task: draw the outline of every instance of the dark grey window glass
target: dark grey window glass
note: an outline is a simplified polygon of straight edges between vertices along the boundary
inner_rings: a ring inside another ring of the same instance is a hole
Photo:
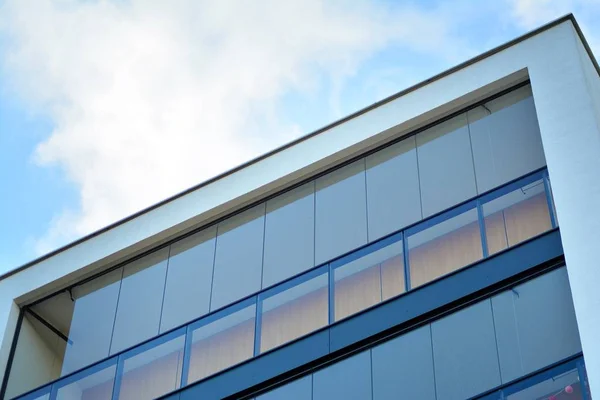
[[[164,248],[131,263],[124,267],[111,346],[111,355],[158,334],[166,274],[169,249]]]
[[[367,197],[368,215],[368,226],[369,240],[372,241],[418,221],[422,218],[415,141],[415,136],[395,144],[371,155],[366,158]]]
[[[530,86],[525,86],[476,108],[468,112],[469,125],[479,193],[487,191],[546,165],[536,113]]]
[[[110,400],[112,396],[116,372],[116,360],[114,359],[103,363],[89,370],[85,370],[75,376],[73,380],[70,379],[66,382],[62,382],[58,383],[59,387],[56,389],[56,400]]]
[[[432,336],[436,385],[438,399],[461,400],[470,397],[501,384],[493,321],[490,300],[485,300],[432,323]]]
[[[74,307],[68,335],[70,342],[67,346],[62,371],[62,376],[108,356],[115,318],[123,269],[121,268],[99,277],[87,283],[73,288],[72,293],[74,301]]]
[[[416,135],[417,149],[423,216],[427,217],[477,195],[473,162],[466,113],[458,116],[424,131]]]
[[[426,325],[376,347],[372,348],[373,390],[373,400],[390,400],[399,398],[427,400],[436,400],[430,325]]]
[[[215,247],[216,227],[212,227],[175,243],[171,246],[167,271],[167,276],[161,320],[160,331],[163,332],[201,316],[209,311],[210,295],[211,290]]]
[[[162,342],[141,352],[137,349],[132,350],[138,354],[124,355],[123,370],[120,382],[118,399],[122,400],[153,399],[179,388],[181,380],[185,339],[185,328],[178,330],[173,334],[168,334],[169,340],[161,338],[156,341]]]
[[[365,175],[365,160],[363,159],[334,171],[316,180],[316,261],[317,265],[367,243],[366,200]]]
[[[270,286],[306,270],[314,266],[314,183],[311,182],[298,188],[269,200],[266,205],[265,240],[263,276],[262,287]]]
[[[565,358],[581,351],[579,336],[566,269],[561,268],[518,286],[513,290],[504,292],[492,298],[499,354],[503,381],[507,382]]]
[[[265,203],[255,207],[230,218],[220,223],[218,227],[211,306],[211,310],[215,310],[260,290],[261,284],[265,207]]]
[[[257,397],[256,400],[312,400],[312,376],[309,375],[278,388],[265,394]]]
[[[347,399],[350,400],[365,400],[372,399],[371,376],[371,358],[370,351],[363,352],[318,371],[313,374],[313,400]]]

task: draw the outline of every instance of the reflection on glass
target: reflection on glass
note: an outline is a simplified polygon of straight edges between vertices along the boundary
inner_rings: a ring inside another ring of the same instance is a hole
[[[583,400],[582,387],[577,369],[558,374],[548,379],[522,390],[504,397],[502,397],[508,400],[529,400],[533,399],[554,400]]]
[[[49,400],[50,398],[50,393],[51,387],[47,386],[29,394],[19,398],[19,400]],[[5,398],[12,398],[12,396],[8,394],[8,392],[7,391]]]
[[[206,322],[202,320],[192,326],[192,339],[190,363],[187,383],[191,383],[248,359],[253,356],[254,346],[255,317],[256,305],[250,304],[239,310],[232,312],[227,309],[211,318],[211,320]]]
[[[59,387],[56,392],[56,400],[110,400],[112,396],[114,382],[116,370],[116,358],[102,363],[88,370],[79,373],[62,383],[63,386]]]
[[[314,271],[318,274],[311,273],[306,277],[302,277],[302,282],[285,290],[272,295],[266,294],[266,298],[262,302],[262,312],[260,352],[266,351],[328,325],[328,276],[325,269]]]
[[[478,221],[477,210],[474,208],[412,235],[408,237],[410,277],[411,288],[416,287],[475,262],[483,257],[480,231]]]
[[[122,378],[118,398],[122,400],[129,399],[156,398],[180,387],[185,339],[185,329],[175,332],[174,338],[165,342],[163,338],[159,339],[162,344],[152,347],[148,350],[128,358],[124,361]]]
[[[483,212],[485,220],[485,226],[488,249],[490,255],[526,240],[551,229],[551,221],[543,181],[538,180],[483,205]]]
[[[334,276],[335,320],[339,320],[404,292],[405,287],[404,280],[404,268],[402,240],[396,242],[335,268],[333,272]]]

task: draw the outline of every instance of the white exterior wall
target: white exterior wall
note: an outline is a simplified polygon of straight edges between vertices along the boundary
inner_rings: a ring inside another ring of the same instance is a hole
[[[99,268],[221,213],[226,209],[241,204],[382,142],[399,132],[404,132],[475,100],[486,96],[492,90],[509,85],[529,74],[537,110],[543,143],[554,192],[580,333],[591,385],[595,393],[600,393],[600,293],[600,269],[595,264],[595,248],[600,241],[600,187],[597,183],[600,172],[600,143],[598,103],[600,96],[593,94],[600,84],[594,70],[585,64],[587,55],[581,52],[579,38],[571,22],[567,21],[512,46],[271,156],[51,257],[0,281],[0,376],[3,375],[18,314],[16,302],[28,301],[38,295],[42,286],[46,293],[92,269]]]

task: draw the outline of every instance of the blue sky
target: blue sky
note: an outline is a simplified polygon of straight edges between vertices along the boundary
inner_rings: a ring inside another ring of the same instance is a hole
[[[0,274],[281,144],[331,122],[573,10],[596,53],[600,30],[591,22],[600,20],[600,6],[594,0],[507,0],[490,3],[461,0],[450,3],[428,0],[423,2],[310,0],[268,1],[252,4],[181,0],[170,2],[150,1],[0,0],[0,193]]]

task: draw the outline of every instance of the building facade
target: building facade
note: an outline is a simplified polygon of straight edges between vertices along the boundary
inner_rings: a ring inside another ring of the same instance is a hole
[[[573,17],[567,16],[459,66],[0,277],[0,369],[2,398],[81,400],[120,399],[397,399],[589,399],[600,394],[600,273],[594,254],[600,239],[600,187],[595,183],[600,173],[600,71]]]

